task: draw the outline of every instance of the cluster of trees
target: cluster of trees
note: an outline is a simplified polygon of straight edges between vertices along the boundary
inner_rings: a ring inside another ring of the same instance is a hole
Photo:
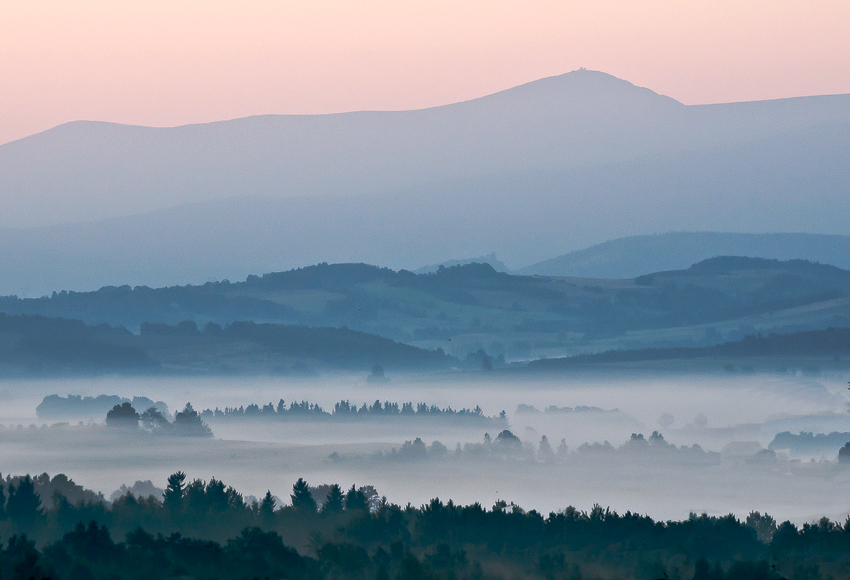
[[[613,413],[619,412],[617,408],[610,411],[606,411],[601,408],[593,406],[586,406],[582,405],[574,407],[559,407],[555,405],[551,405],[544,408],[542,412],[545,413],[604,413],[606,412]],[[524,404],[518,404],[516,412],[519,414],[536,414],[541,413],[541,411],[532,405]]]
[[[112,428],[121,429],[127,432],[138,432],[142,431],[157,435],[167,435],[187,437],[212,437],[212,431],[203,421],[199,413],[192,407],[191,403],[187,403],[183,410],[175,414],[174,421],[170,422],[166,416],[155,407],[151,406],[140,415],[130,403],[126,401],[119,405],[115,405],[106,415],[106,426]]]
[[[8,540],[0,550],[0,578],[86,578],[243,578],[260,577],[316,579],[494,580],[512,577],[553,580],[607,577],[626,578],[678,578],[699,580],[804,578],[814,579],[845,576],[850,565],[850,517],[843,525],[825,518],[799,527],[787,521],[778,524],[771,515],[752,512],[742,521],[731,514],[720,517],[694,514],[682,521],[655,521],[651,517],[630,512],[622,514],[596,505],[588,512],[571,507],[546,515],[498,500],[490,509],[478,503],[463,506],[435,498],[420,507],[395,505],[383,498],[372,504],[362,489],[329,485],[323,501],[315,500],[316,489],[300,478],[293,486],[289,505],[280,506],[272,493],[248,505],[237,491],[218,480],[188,482],[183,471],[169,476],[163,500],[126,495],[111,504],[81,501],[73,505],[58,493],[50,509],[43,509],[29,477],[22,478],[7,497],[0,493],[0,530]]]
[[[777,433],[768,446],[769,450],[788,450],[794,453],[821,453],[826,452],[835,453],[835,450],[843,447],[850,439],[850,432],[832,432],[828,434],[805,432],[801,432],[796,435],[788,431]]]
[[[616,448],[607,441],[600,443],[596,442],[591,444],[585,443],[577,448],[577,453],[581,454],[594,453],[608,453],[623,456],[651,453],[656,457],[674,457],[678,460],[690,459],[706,463],[720,463],[720,454],[716,452],[706,452],[697,443],[690,446],[677,446],[666,441],[661,433],[654,431],[647,439],[642,433],[633,433],[628,441]]]
[[[564,438],[555,449],[544,434],[537,445],[528,441],[524,442],[509,430],[504,429],[494,439],[486,432],[482,442],[476,443],[457,444],[454,453],[455,457],[466,459],[470,458],[503,460],[508,459],[536,463],[563,463],[584,455],[603,454],[625,458],[632,457],[639,457],[644,460],[669,458],[678,461],[685,461],[716,464],[720,462],[720,454],[715,452],[706,452],[698,445],[678,447],[667,442],[659,432],[655,431],[646,439],[643,434],[633,433],[628,441],[617,447],[605,442],[584,443],[574,451],[570,451]],[[378,452],[373,457],[394,460],[420,460],[432,458],[442,458],[450,455],[448,449],[440,441],[435,441],[429,446],[418,437],[413,441],[406,441],[400,449],[393,448],[387,453]]]
[[[368,419],[398,417],[434,417],[469,420],[499,426],[507,424],[507,417],[504,411],[497,417],[486,417],[479,405],[472,409],[463,408],[458,410],[448,407],[442,408],[422,402],[417,404],[410,402],[399,404],[394,402],[375,400],[371,405],[364,402],[360,407],[346,399],[334,404],[331,412],[325,411],[320,405],[303,401],[291,401],[288,406],[281,398],[276,405],[271,402],[265,405],[251,404],[246,407],[227,407],[222,410],[217,407],[213,410],[207,409],[201,412],[201,417],[207,420],[214,419],[239,419],[243,418],[256,419],[262,418],[283,420],[305,418]]]
[[[394,446],[389,453],[377,452],[374,457],[400,461],[413,461],[422,460],[428,458],[442,458],[448,456],[448,448],[439,441],[433,441],[429,447],[421,438],[417,437],[412,441],[408,440],[397,450]]]
[[[41,419],[62,419],[75,418],[81,420],[102,416],[116,405],[120,405],[125,402],[129,402],[133,407],[147,409],[154,406],[164,415],[169,415],[168,406],[160,400],[155,402],[147,397],[135,396],[131,399],[114,395],[99,395],[95,397],[69,394],[66,398],[55,394],[44,397],[41,403],[36,407],[36,414]]]

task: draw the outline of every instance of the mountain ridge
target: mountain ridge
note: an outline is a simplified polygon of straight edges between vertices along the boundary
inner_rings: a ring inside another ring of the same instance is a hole
[[[5,272],[0,294],[36,295],[62,288],[91,289],[110,283],[159,284],[237,277],[320,262],[371,262],[398,268],[440,263],[453,256],[481,256],[495,251],[510,269],[618,237],[669,231],[794,231],[827,234],[845,233],[850,204],[850,95],[789,99],[778,102],[688,106],[603,73],[579,70],[468,101],[415,111],[342,113],[323,116],[265,116],[171,128],[128,127],[91,122],[70,125],[0,146],[0,190],[5,202],[0,220],[0,270]]]
[[[607,241],[590,247],[517,269],[515,273],[598,278],[631,278],[650,271],[661,271],[685,268],[699,261],[717,256],[738,254],[753,257],[786,260],[798,258],[837,266],[843,269],[850,269],[850,236],[798,233],[771,233],[761,234],[717,232],[670,232],[663,234],[630,236]]]
[[[92,121],[73,122],[0,146],[0,190],[13,193],[3,225],[29,226],[137,213],[187,203],[249,194],[267,196],[372,194],[508,170],[552,168],[572,169],[590,164],[642,159],[672,151],[710,148],[726,139],[736,143],[797,130],[836,120],[850,121],[850,96],[726,105],[688,106],[607,74],[593,71],[573,71],[460,103],[408,111],[338,113],[326,115],[263,115],[210,123],[158,128]],[[728,111],[735,122],[717,122]],[[35,218],[52,210],[54,218]]]

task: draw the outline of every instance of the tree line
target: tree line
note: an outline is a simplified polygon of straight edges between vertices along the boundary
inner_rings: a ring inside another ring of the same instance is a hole
[[[396,402],[376,400],[370,404],[364,402],[359,406],[347,399],[335,403],[332,410],[327,411],[317,404],[306,401],[292,401],[288,404],[281,398],[276,405],[271,402],[261,406],[255,403],[250,404],[246,407],[231,407],[207,409],[201,412],[201,417],[207,420],[214,419],[276,419],[280,420],[304,418],[365,419],[400,417],[405,418],[422,417],[470,420],[498,426],[507,424],[507,417],[504,411],[497,417],[486,417],[479,405],[472,409],[464,408],[456,410],[449,406],[442,408],[436,405],[429,405],[423,402],[405,402],[400,405]]]
[[[182,411],[175,413],[174,421],[170,422],[162,412],[154,406],[150,407],[140,415],[130,403],[126,401],[119,405],[115,405],[106,415],[106,427],[120,429],[126,434],[142,431],[156,435],[166,435],[188,437],[212,437],[212,431],[203,421],[199,413],[192,407],[191,403],[187,403]]]
[[[319,578],[450,580],[493,580],[517,577],[553,580],[607,577],[625,578],[738,579],[823,578],[844,576],[850,568],[850,518],[842,524],[825,518],[798,527],[789,521],[778,523],[771,515],[752,512],[745,518],[691,514],[686,520],[659,521],[633,512],[622,513],[597,505],[587,512],[571,506],[547,515],[499,500],[490,509],[479,503],[464,505],[435,498],[420,507],[395,505],[383,497],[371,503],[365,487],[329,485],[321,502],[316,500],[316,489],[299,477],[285,506],[270,493],[249,504],[239,492],[217,479],[189,481],[183,471],[169,476],[162,498],[125,495],[110,505],[103,501],[81,500],[73,504],[57,491],[50,508],[45,509],[29,475],[0,493],[0,531],[7,540],[0,550],[0,578],[85,578]]]

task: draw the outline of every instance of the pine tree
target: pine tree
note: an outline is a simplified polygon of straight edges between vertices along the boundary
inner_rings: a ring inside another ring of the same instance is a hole
[[[163,494],[163,503],[166,508],[172,511],[178,511],[182,507],[183,493],[184,495],[186,473],[179,471],[169,476],[168,480],[167,487]]]
[[[259,513],[262,520],[266,525],[271,524],[274,520],[276,504],[276,500],[268,489],[267,492],[263,498],[259,506]]]
[[[322,513],[339,513],[343,511],[345,497],[339,485],[337,484],[333,484],[328,492],[326,499],[322,508]]]
[[[369,503],[367,498],[363,491],[355,489],[357,488],[353,484],[346,494],[345,501],[345,507],[347,511],[353,511],[357,510],[364,511],[369,511]]]
[[[10,483],[9,488],[9,496],[6,507],[6,510],[9,517],[23,527],[28,527],[33,525],[39,517],[43,515],[40,496],[35,490],[33,482],[28,474],[22,479],[21,479],[16,487]]]
[[[291,494],[292,506],[300,511],[315,513],[317,510],[317,504],[310,491],[309,486],[303,478],[299,478],[293,486],[293,494]]]

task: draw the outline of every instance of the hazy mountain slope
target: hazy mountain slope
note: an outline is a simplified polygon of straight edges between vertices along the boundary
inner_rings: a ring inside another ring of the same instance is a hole
[[[662,126],[672,128],[683,105],[605,74],[584,71],[545,79],[473,101],[429,109],[403,112],[361,112],[329,115],[297,116],[271,115],[171,128],[153,128],[91,122],[72,122],[0,147],[0,188],[9,201],[0,225],[24,226],[97,219],[148,211],[185,203],[249,194],[274,198],[304,195],[352,195],[388,191],[512,170],[577,167],[587,164],[634,158],[671,148]]]
[[[0,376],[124,373],[184,374],[189,373],[302,373],[307,370],[344,369],[368,372],[376,363],[394,370],[424,370],[445,369],[459,363],[441,352],[427,351],[381,337],[347,329],[307,327],[236,322],[224,328],[212,326],[200,332],[195,325],[142,324],[141,333],[133,334],[123,328],[114,328],[107,325],[88,326],[77,320],[31,316],[9,316],[0,314]]]
[[[749,335],[738,341],[733,341],[706,347],[696,347],[662,348],[631,350],[615,350],[564,358],[534,360],[529,363],[527,368],[531,370],[549,370],[573,368],[583,365],[606,365],[647,361],[705,358],[738,359],[749,357],[797,357],[801,358],[812,357],[838,361],[850,351],[850,328],[831,328],[823,330],[798,332],[783,335],[771,334],[767,336],[757,335]]]
[[[785,260],[802,259],[838,266],[843,269],[850,269],[850,236],[793,233],[785,234],[747,234],[704,232],[677,232],[665,234],[619,238],[519,269],[516,273],[597,278],[631,278],[647,272],[679,269],[714,256],[737,255]]]
[[[816,97],[754,103],[686,107],[672,100],[600,72],[574,71],[463,103],[408,112],[368,112],[305,116],[264,116],[171,128],[155,128],[75,121],[36,135],[0,146],[0,189],[7,201],[1,225],[17,227],[96,219],[132,214],[187,203],[244,195],[287,197],[299,195],[351,195],[389,191],[508,172],[545,169],[566,170],[699,150],[706,151],[809,129],[816,126],[850,121],[850,96]]]
[[[180,206],[146,214],[91,223],[22,230],[0,230],[0,244],[8,250],[0,256],[0,294],[38,295],[60,289],[91,290],[106,284],[136,284],[159,285],[244,277],[250,273],[285,269],[318,262],[365,261],[400,268],[440,262],[451,256],[483,255],[493,251],[511,268],[624,235],[680,230],[846,232],[846,215],[850,215],[850,126],[835,125],[709,152],[688,152],[645,160],[567,170],[527,170],[487,175],[396,192],[342,197],[304,197],[284,199],[240,198]]]
[[[313,116],[267,116],[172,128],[150,128],[86,122],[71,123],[0,147],[0,193],[4,200],[0,292],[36,295],[62,288],[93,289],[105,284],[171,284],[226,278],[320,262],[362,261],[406,268],[495,251],[510,269],[616,237],[670,231],[712,231],[845,233],[850,204],[850,95],[689,107],[602,73],[578,70],[463,103],[410,112],[369,112]]]

